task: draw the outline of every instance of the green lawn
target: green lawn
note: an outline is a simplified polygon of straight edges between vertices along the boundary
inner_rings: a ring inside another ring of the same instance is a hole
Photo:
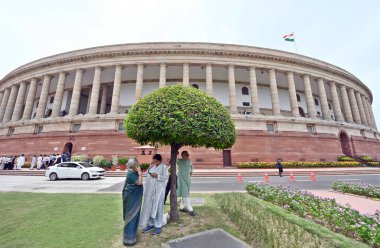
[[[54,194],[32,193],[0,193],[0,209],[2,213],[0,224],[0,247],[50,247],[123,247],[121,240],[123,224],[122,218],[121,195],[117,194]],[[222,213],[210,195],[193,194],[192,196],[202,197],[206,199],[206,205],[193,208],[199,214],[193,218],[186,214],[180,213],[180,224],[173,223],[165,226],[161,235],[154,237],[150,234],[139,234],[139,244],[135,247],[160,247],[161,243],[196,232],[213,228],[219,227],[240,238],[244,238],[227,216]],[[165,206],[167,212],[169,206]]]

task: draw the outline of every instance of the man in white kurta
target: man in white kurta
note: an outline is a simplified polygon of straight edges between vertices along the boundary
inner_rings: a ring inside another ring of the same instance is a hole
[[[42,166],[42,164],[43,158],[41,154],[37,159],[37,170],[40,170]]]
[[[33,170],[36,163],[36,159],[37,161],[36,156],[33,155],[31,159],[31,163],[30,170]]]
[[[22,167],[25,163],[25,158],[24,154],[22,154],[18,157],[17,162],[16,170],[21,170]]]
[[[161,228],[163,224],[163,209],[164,205],[165,189],[168,178],[168,173],[167,166],[162,163],[162,159],[161,155],[157,154],[153,156],[153,163],[149,168],[146,174],[146,183],[144,187],[144,201],[141,213],[139,226],[145,227],[143,230],[144,233],[154,230],[153,235],[157,235],[161,233]]]

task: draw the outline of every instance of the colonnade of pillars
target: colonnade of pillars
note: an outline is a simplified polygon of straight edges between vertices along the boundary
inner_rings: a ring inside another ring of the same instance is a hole
[[[376,128],[376,124],[369,99],[364,95],[352,88],[347,88],[344,84],[339,84],[333,81],[328,81],[327,83],[330,89],[334,114],[337,121],[345,121],[349,123],[357,123]],[[31,118],[34,103],[36,96],[38,78],[33,78],[29,81],[23,81],[18,84],[13,85],[0,92],[0,122],[5,123],[10,121],[27,120]],[[88,109],[88,114],[93,115],[97,114],[98,104],[101,86],[100,80],[102,71],[101,66],[96,66],[95,69]],[[68,114],[71,116],[78,114],[84,69],[77,69],[75,73],[75,77],[71,101]],[[53,75],[45,75],[42,79],[42,87],[36,114],[36,118],[43,118],[45,114],[51,81]],[[123,65],[116,65],[115,68],[114,80],[110,113],[117,114],[119,109],[120,92],[121,82],[121,76]],[[57,87],[55,93],[51,117],[58,117],[62,102],[67,72],[59,72]],[[278,90],[276,76],[276,70],[272,68],[269,71],[269,82],[271,97],[273,115],[281,115]],[[259,98],[255,67],[249,67],[250,78],[251,105],[253,115],[260,115],[259,106]],[[299,117],[299,111],[294,76],[294,72],[288,70],[287,75],[288,88],[291,110],[293,117]],[[235,66],[230,64],[227,68],[228,72],[229,103],[231,113],[237,113],[236,91],[235,80]],[[310,75],[303,75],[308,117],[313,118],[317,117],[310,79]],[[324,78],[318,78],[317,82],[318,94],[320,99],[322,116],[323,119],[331,119],[324,82]],[[137,68],[135,98],[136,101],[142,97],[144,65],[138,63]],[[206,64],[206,91],[209,95],[213,95],[213,87],[212,64]],[[166,77],[167,65],[161,62],[160,66],[159,87],[161,88],[166,86]],[[190,81],[190,66],[186,62],[183,66],[183,85],[189,85]],[[106,93],[108,88],[104,84],[100,108],[100,114],[105,114],[106,110]],[[28,84],[30,84],[28,94],[26,94]],[[341,97],[341,102],[338,95],[339,90]],[[24,108],[24,101],[26,95],[26,99],[26,103]]]

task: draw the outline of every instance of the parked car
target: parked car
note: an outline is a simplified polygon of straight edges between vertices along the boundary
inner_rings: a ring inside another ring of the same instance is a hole
[[[52,182],[58,179],[69,178],[76,178],[84,180],[95,179],[99,178],[105,175],[105,172],[103,168],[96,167],[88,163],[82,162],[64,162],[53,166],[48,167],[47,172],[46,170],[45,176],[49,178]]]

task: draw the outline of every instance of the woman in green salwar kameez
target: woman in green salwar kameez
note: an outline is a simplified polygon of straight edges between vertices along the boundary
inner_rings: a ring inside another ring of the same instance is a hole
[[[123,213],[124,225],[123,240],[123,244],[129,246],[136,244],[137,240],[137,232],[139,221],[143,194],[142,175],[141,169],[138,162],[136,158],[131,158],[133,159],[129,159],[127,164],[129,168],[126,178],[122,193],[123,201]]]

